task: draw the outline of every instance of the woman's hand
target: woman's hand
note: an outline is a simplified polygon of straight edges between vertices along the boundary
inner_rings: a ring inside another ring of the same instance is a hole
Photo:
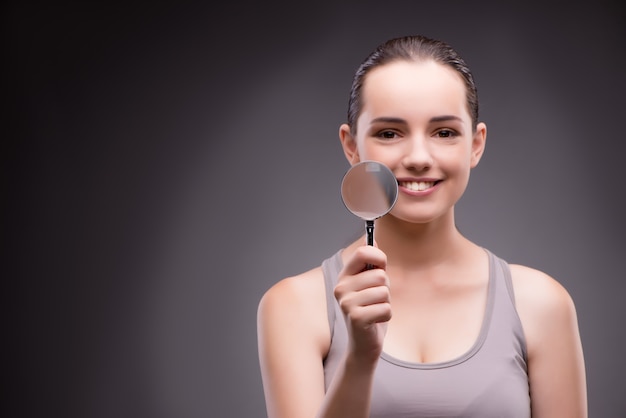
[[[344,314],[349,337],[349,353],[356,361],[376,362],[381,354],[388,321],[391,317],[391,312],[389,280],[385,270],[387,258],[383,252],[374,246],[363,246],[356,249],[346,263],[339,275],[338,282],[334,290],[334,294]]]

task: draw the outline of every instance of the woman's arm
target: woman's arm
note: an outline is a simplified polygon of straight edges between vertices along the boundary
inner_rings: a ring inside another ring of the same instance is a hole
[[[340,274],[335,294],[345,316],[349,337],[348,348],[327,392],[324,391],[324,379],[323,360],[330,346],[330,334],[327,317],[325,288],[321,269],[316,269],[299,276],[282,280],[265,293],[259,305],[258,314],[258,334],[259,354],[268,418],[299,418],[368,417],[373,376],[382,347],[386,322],[390,317],[388,278],[385,272],[386,256],[379,250],[369,246],[355,252],[348,261]],[[378,266],[374,269],[364,270],[367,264]]]
[[[324,382],[323,359],[330,343],[330,336],[326,311],[324,283],[321,270],[317,269],[298,276],[284,279],[276,284],[265,293],[259,304],[257,318],[258,350],[268,418],[311,418],[316,416],[324,397]]]
[[[369,417],[373,377],[382,349],[387,323],[391,317],[389,282],[386,272],[386,255],[380,250],[372,246],[363,246],[356,249],[348,259],[339,275],[337,284],[334,290],[334,295],[340,306],[344,316],[348,334],[348,345],[345,356],[334,377],[325,399],[319,416],[326,418],[365,418]]]
[[[517,309],[520,316],[526,337],[528,354],[528,368],[530,384],[531,406],[533,418],[586,418],[588,413],[585,369],[583,353],[574,303],[565,288],[545,273],[524,266],[511,266]]]

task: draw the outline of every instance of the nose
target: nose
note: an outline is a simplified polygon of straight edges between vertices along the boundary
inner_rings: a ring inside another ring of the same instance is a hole
[[[427,138],[421,135],[413,137],[410,141],[407,141],[407,148],[403,160],[403,164],[406,169],[419,172],[426,171],[433,166],[433,160],[429,144]]]

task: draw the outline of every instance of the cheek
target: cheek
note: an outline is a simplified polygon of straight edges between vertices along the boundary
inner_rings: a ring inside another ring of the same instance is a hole
[[[360,155],[362,159],[366,159],[368,154],[368,147],[365,146],[365,141],[361,140],[358,140],[357,143],[357,151],[359,155]]]
[[[438,153],[437,160],[442,168],[443,168],[447,171],[457,173],[462,173],[470,170],[471,166],[471,154],[467,150],[459,148],[454,148],[452,149],[442,149],[440,153]]]
[[[359,156],[361,160],[373,160],[382,162],[388,164],[395,160],[401,152],[400,147],[388,146],[378,146],[372,141],[361,140],[357,142],[357,148]]]

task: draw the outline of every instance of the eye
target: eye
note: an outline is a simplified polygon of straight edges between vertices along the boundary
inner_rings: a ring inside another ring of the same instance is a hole
[[[435,135],[440,138],[453,138],[459,135],[455,131],[448,129],[442,129],[438,131],[437,131]]]
[[[375,134],[376,137],[383,139],[388,139],[386,140],[398,138],[398,134],[394,131],[390,130],[384,130]]]

